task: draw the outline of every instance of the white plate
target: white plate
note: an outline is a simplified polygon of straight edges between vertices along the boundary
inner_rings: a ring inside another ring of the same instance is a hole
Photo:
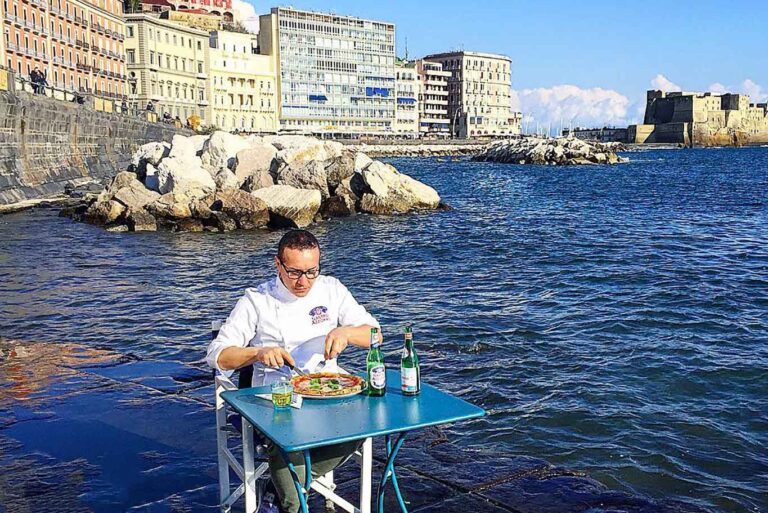
[[[323,396],[309,395],[293,392],[296,394],[306,399],[337,399],[349,397],[359,394],[367,390],[367,384],[364,383],[364,386],[359,391],[353,392],[349,392],[345,394],[336,395],[330,396]]]

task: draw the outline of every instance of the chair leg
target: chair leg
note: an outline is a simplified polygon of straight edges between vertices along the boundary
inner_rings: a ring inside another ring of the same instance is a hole
[[[371,490],[372,468],[372,438],[367,438],[363,443],[361,450],[362,458],[360,466],[361,466],[360,493],[360,513],[371,513]]]
[[[244,483],[245,509],[245,513],[256,513],[259,507],[258,501],[259,497],[256,489],[257,485],[255,473],[253,427],[244,417],[242,423],[243,466],[244,474],[243,485]]]
[[[227,422],[226,404],[221,397],[219,393],[216,393],[216,420],[217,442],[218,473],[219,479],[220,506],[223,505],[230,495],[230,484],[229,465],[224,453],[227,448],[227,433],[225,429]]]
[[[335,491],[334,474],[333,470],[323,476],[328,486],[331,491]],[[336,511],[335,503],[330,499],[326,498],[325,503],[325,510],[327,513],[331,513]]]

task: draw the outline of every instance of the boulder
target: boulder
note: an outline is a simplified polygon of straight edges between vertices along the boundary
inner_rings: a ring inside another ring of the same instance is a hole
[[[171,145],[165,142],[150,142],[139,147],[133,154],[131,164],[138,169],[142,167],[144,163],[148,163],[154,166],[157,166],[163,158],[169,155],[171,149]]]
[[[281,170],[278,176],[277,183],[283,185],[289,185],[299,189],[312,189],[320,191],[323,198],[327,198],[330,194],[329,193],[327,177],[325,167],[321,161],[312,160],[308,162],[300,164],[297,162],[286,167]]]
[[[163,194],[172,192],[179,193],[191,193],[195,195],[202,196],[214,191],[216,188],[216,183],[209,173],[203,169],[199,158],[195,157],[188,160],[177,157],[168,157],[161,162],[157,170],[158,184],[159,192]]]
[[[206,221],[205,225],[212,228],[216,231],[223,232],[227,232],[235,230],[237,226],[236,222],[225,213],[223,212],[214,211],[210,217]]]
[[[127,171],[123,171],[118,173],[111,181],[108,188],[112,193],[122,188],[130,185],[135,182],[141,183],[138,179],[137,174],[132,172]]]
[[[237,153],[249,147],[249,142],[246,138],[223,131],[216,131],[205,143],[203,147],[203,164],[217,170],[223,167],[231,169],[235,168]]]
[[[373,194],[363,194],[360,205],[362,211],[377,214],[403,213],[411,210],[428,209],[436,209],[440,202],[440,198],[437,192],[432,188],[406,175],[400,173],[393,167],[376,161],[363,172],[363,177],[366,183],[370,188]]]
[[[196,156],[198,144],[192,138],[177,134],[173,136],[171,144],[171,149],[168,157],[177,157],[188,160]]]
[[[119,202],[131,210],[139,210],[145,207],[146,205],[155,201],[160,197],[159,193],[148,189],[139,181],[135,179],[127,185],[121,188],[114,193],[113,199]]]
[[[333,159],[330,164],[326,167],[327,182],[330,193],[333,193],[342,181],[355,173],[355,156],[353,152],[349,151],[344,151],[341,155]]]
[[[215,195],[211,195],[203,198],[192,200],[189,205],[190,213],[193,218],[204,220],[208,219],[212,214],[210,207],[215,198]]]
[[[308,137],[303,137],[293,140],[295,144],[283,145],[275,157],[285,165],[296,167],[302,166],[309,162],[316,161],[325,161],[329,159],[330,155],[326,148],[325,144],[320,140]],[[291,138],[297,136],[287,136]],[[276,147],[279,145],[273,143]]]
[[[341,194],[343,195],[332,196],[323,201],[320,212],[323,218],[336,217],[345,217],[355,214],[356,210],[356,200],[346,194]]]
[[[362,198],[363,194],[372,192],[366,183],[361,173],[354,173],[353,175],[341,181],[335,192],[336,195],[349,195],[353,200],[358,201]]]
[[[248,177],[258,173],[269,172],[272,166],[272,162],[277,153],[277,149],[271,144],[263,144],[263,145],[252,147],[238,152],[236,156],[236,161],[235,174],[242,184]]]
[[[244,191],[251,192],[265,187],[269,187],[275,184],[272,175],[267,171],[260,171],[247,177],[244,181],[241,187]]]
[[[163,218],[171,220],[177,220],[192,217],[192,213],[190,205],[197,198],[184,193],[168,193],[161,196],[155,201],[149,204],[145,207],[149,213],[158,218]]]
[[[107,200],[109,201],[96,202],[91,205],[84,214],[84,220],[91,224],[103,225],[114,222],[122,216],[126,209],[124,205],[114,200]]]
[[[216,174],[214,178],[215,183],[218,190],[222,190],[228,188],[239,188],[240,182],[234,172],[233,172],[227,168],[221,168]]]
[[[336,141],[324,141],[324,147],[329,159],[334,159],[340,157],[344,151],[345,146],[341,143]]]
[[[173,227],[173,231],[182,232],[201,232],[205,229],[202,221],[198,219],[190,218],[182,219],[175,223]]]
[[[298,228],[305,227],[312,223],[314,217],[320,207],[322,197],[320,191],[315,190],[299,189],[286,185],[276,185],[259,189],[250,194],[264,201],[267,205],[270,215],[270,225],[277,227],[291,227]]]
[[[361,173],[374,161],[368,157],[365,153],[357,152],[355,155],[354,168],[355,172]]]
[[[264,201],[242,190],[233,188],[229,188],[216,193],[214,201],[210,206],[210,210],[214,212],[223,212],[236,223],[237,227],[241,229],[252,229],[267,226],[270,217],[267,205]]]
[[[126,224],[130,231],[136,232],[141,231],[157,231],[157,223],[154,217],[144,210],[137,210],[135,211],[129,211],[126,215]]]

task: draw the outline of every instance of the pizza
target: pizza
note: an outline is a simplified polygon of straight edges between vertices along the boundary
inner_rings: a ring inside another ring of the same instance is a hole
[[[296,393],[306,397],[329,397],[356,394],[363,390],[366,381],[360,377],[348,374],[324,372],[293,377],[291,381],[295,392]]]

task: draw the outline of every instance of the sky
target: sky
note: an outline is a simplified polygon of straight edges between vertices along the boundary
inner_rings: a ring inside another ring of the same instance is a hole
[[[754,101],[768,101],[768,2],[740,0],[728,2],[677,0],[632,2],[595,0],[573,1],[522,0],[490,1],[423,0],[419,1],[294,0],[289,4],[275,4],[252,0],[233,0],[244,16],[267,13],[272,6],[281,5],[392,22],[396,24],[397,54],[404,58],[407,43],[408,57],[412,59],[431,53],[458,49],[505,54],[512,59],[513,106],[524,113],[524,123],[557,126],[622,126],[642,120],[647,89],[748,93]]]

